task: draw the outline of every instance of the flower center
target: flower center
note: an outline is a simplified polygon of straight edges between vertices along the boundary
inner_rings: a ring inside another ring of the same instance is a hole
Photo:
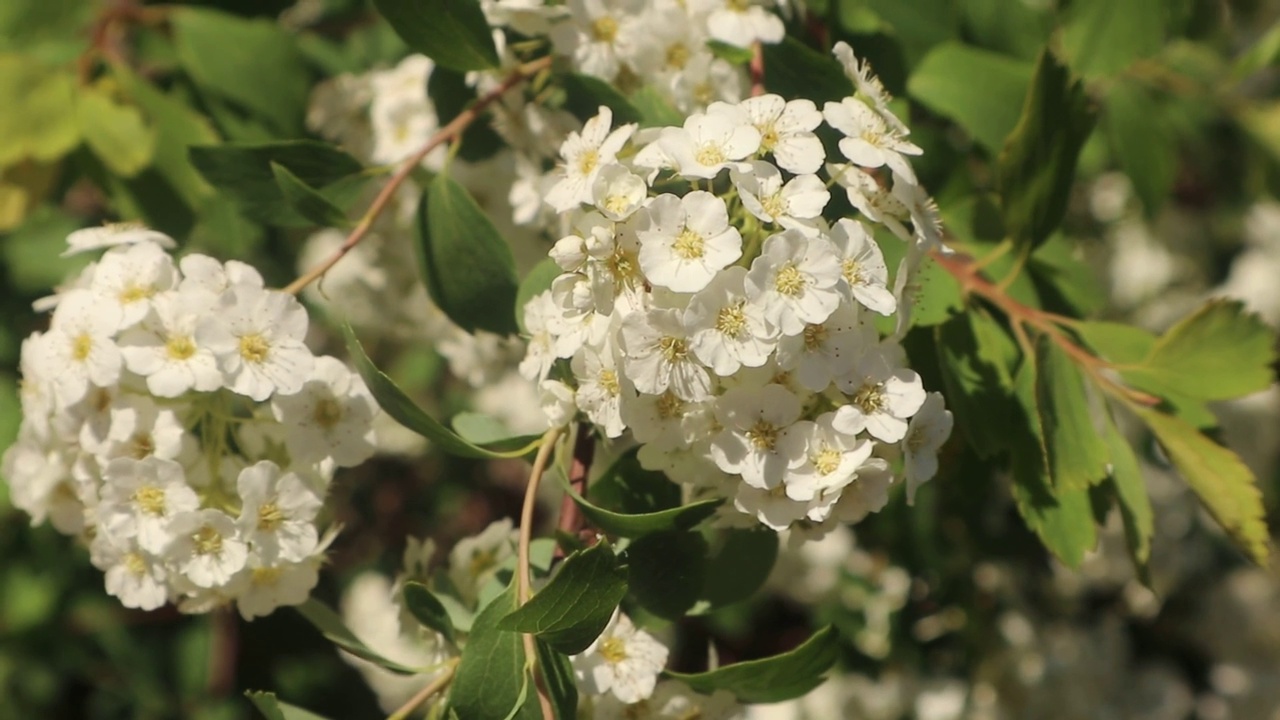
[[[603,16],[593,21],[591,27],[592,35],[596,41],[604,43],[611,43],[616,37],[618,33],[619,27],[617,20],[610,16]]]
[[[764,211],[768,216],[776,222],[780,216],[784,215],[787,208],[787,204],[780,192],[761,198],[761,204]]]
[[[691,93],[694,98],[699,104],[706,105],[715,99],[715,87],[709,82],[703,82],[694,86]]]
[[[491,550],[485,550],[481,549],[473,553],[468,566],[469,573],[473,579],[478,577],[496,564],[496,554]]]
[[[90,400],[90,405],[96,413],[100,414],[105,413],[110,409],[113,398],[109,390],[105,388],[98,388],[93,393]]]
[[[779,430],[776,426],[762,419],[758,419],[746,432],[746,436],[757,450],[766,451],[773,451],[777,441]]]
[[[261,505],[258,511],[258,518],[257,529],[264,532],[273,532],[284,522],[284,515],[282,511],[275,502],[269,502]]]
[[[658,346],[659,350],[665,359],[671,363],[675,363],[684,360],[687,354],[687,345],[685,340],[681,338],[670,336],[664,336],[659,341]]]
[[[768,124],[758,128],[761,134],[761,150],[765,152],[770,152],[774,150],[780,139],[779,134],[773,122],[769,122]]]
[[[679,417],[683,414],[684,408],[684,404],[682,400],[668,391],[658,398],[656,402],[656,408],[659,418],[666,420]]]
[[[857,405],[867,415],[882,411],[885,408],[886,400],[881,384],[865,384],[854,395],[852,399],[853,404]]]
[[[740,13],[745,13],[750,8],[751,4],[750,0],[729,0],[726,4],[727,9]]]
[[[620,394],[620,384],[615,370],[602,369],[599,374],[598,381],[600,386],[604,388],[607,393],[612,396],[616,396]]]
[[[624,195],[608,195],[604,202],[604,208],[610,213],[617,215],[623,214],[630,206],[630,201]]]
[[[824,446],[822,450],[811,460],[820,475],[825,476],[832,474],[841,466],[842,454],[837,450],[828,446]]]
[[[118,299],[121,304],[129,304],[150,298],[156,293],[153,287],[130,282],[123,287],[118,295]]]
[[[253,569],[251,577],[253,584],[259,586],[272,586],[276,585],[282,573],[282,568],[276,567],[259,567]]]
[[[842,261],[842,277],[851,285],[861,284],[861,269],[858,262],[852,258],[847,258]]]
[[[336,400],[329,398],[322,398],[316,405],[313,415],[314,419],[319,426],[327,430],[332,428],[339,424],[343,416],[343,410]]]
[[[788,262],[778,272],[775,278],[775,288],[778,293],[788,297],[797,297],[803,293],[806,283],[803,274],[795,267],[794,263]]]
[[[677,256],[685,260],[695,260],[703,257],[705,249],[705,239],[698,233],[686,227],[679,234],[673,244],[673,250]]]
[[[690,56],[690,52],[687,46],[682,43],[674,43],[666,48],[665,61],[667,67],[675,70],[679,70],[684,68]]]
[[[73,360],[81,362],[85,361],[91,353],[93,346],[93,341],[91,336],[86,332],[82,332],[73,339],[72,344],[72,356]]]
[[[600,653],[603,658],[611,664],[618,664],[628,657],[625,643],[621,638],[613,637],[609,637],[602,642],[600,646]]]
[[[737,339],[743,335],[747,328],[747,321],[744,309],[745,301],[740,301],[734,304],[723,307],[718,313],[715,328],[719,332],[729,337]]]
[[[170,359],[178,361],[184,361],[192,357],[196,352],[196,347],[191,337],[187,336],[174,336],[167,339],[165,346],[166,353]]]
[[[150,485],[140,487],[133,493],[132,500],[144,514],[158,517],[164,515],[166,506],[164,489]]]
[[[265,363],[270,351],[270,346],[266,339],[260,334],[252,334],[240,337],[239,347],[239,351],[242,358],[247,361],[257,364]]]
[[[199,555],[220,555],[222,550],[223,543],[223,539],[220,533],[215,528],[210,525],[205,525],[198,530],[192,537],[196,553]]]
[[[146,560],[139,552],[130,552],[123,557],[123,563],[127,571],[135,577],[141,577],[147,574],[147,565]]]
[[[606,262],[609,273],[615,283],[621,283],[630,279],[635,275],[635,263],[631,255],[626,252],[619,246],[609,257]]]
[[[821,348],[825,343],[828,337],[828,332],[824,324],[808,324],[803,331],[803,340],[805,349],[812,352]]]
[[[588,175],[595,170],[599,163],[599,152],[595,149],[588,149],[579,156],[577,163],[579,173],[583,175]]]
[[[148,433],[137,433],[130,440],[128,455],[137,460],[141,460],[152,455],[155,450],[155,444],[153,436]]]
[[[713,142],[700,146],[695,156],[696,161],[700,164],[706,166],[718,165],[724,163],[727,159],[721,147]]]

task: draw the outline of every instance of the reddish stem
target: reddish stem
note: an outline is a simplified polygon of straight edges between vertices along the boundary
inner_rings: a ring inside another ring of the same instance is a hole
[[[595,444],[594,437],[585,428],[579,427],[575,440],[568,480],[573,490],[581,496],[585,497],[587,491],[588,477],[594,454]],[[569,535],[579,536],[586,521],[578,505],[570,495],[566,494],[563,498],[559,517],[558,530]],[[563,556],[563,550],[558,546],[556,552],[557,556]]]

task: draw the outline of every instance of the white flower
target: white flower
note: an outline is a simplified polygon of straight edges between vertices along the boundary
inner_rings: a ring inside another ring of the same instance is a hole
[[[523,308],[524,322],[528,335],[526,354],[519,364],[519,372],[529,380],[537,381],[545,378],[556,358],[554,351],[554,338],[551,331],[553,318],[559,314],[550,291],[545,291],[529,299]]]
[[[697,114],[686,118],[681,129],[671,129],[660,136],[657,142],[676,165],[680,175],[690,178],[713,178],[732,162],[741,160],[756,152],[760,145],[760,133],[751,123],[747,115],[740,108],[725,105],[717,113]]]
[[[539,383],[539,403],[546,417],[550,427],[562,427],[571,421],[578,410],[574,390],[558,380],[544,380]]]
[[[837,284],[841,276],[840,263],[830,243],[821,237],[810,238],[797,230],[787,230],[770,237],[764,242],[762,254],[753,261],[745,282],[746,293],[751,302],[761,307],[766,319],[777,326],[783,335],[793,335],[802,332],[806,323],[820,323],[826,320],[839,304],[840,300]]]
[[[824,322],[807,324],[799,334],[784,337],[778,342],[777,361],[779,368],[790,373],[799,384],[810,391],[819,392],[825,390],[836,376],[844,373],[866,348],[875,346],[877,339],[874,327],[861,321],[854,306],[842,305]]]
[[[592,720],[746,720],[745,710],[727,690],[717,690],[711,697],[695,693],[682,683],[674,680],[662,680],[657,685],[651,697],[638,703],[626,704],[611,695],[602,696],[594,704]]]
[[[716,275],[708,286],[696,294],[690,301],[684,313],[683,322],[689,333],[689,344],[696,357],[724,378],[733,375],[741,366],[758,367],[765,363],[776,344],[776,332],[755,306],[748,304],[744,284],[747,272],[744,268],[734,266]]]
[[[882,117],[893,126],[896,131],[905,134],[907,129],[896,116],[888,110],[888,104],[891,98],[878,78],[873,73],[869,62],[856,58],[850,46],[843,41],[839,41],[832,47],[832,52],[841,64],[847,77],[854,83],[857,93],[869,100]]]
[[[920,148],[907,140],[896,130],[888,126],[881,114],[855,98],[846,98],[840,103],[828,102],[824,105],[823,114],[828,124],[847,136],[839,142],[839,147],[844,156],[861,167],[872,168],[887,166],[911,183],[916,183],[915,174],[904,155],[918,155],[923,152]]]
[[[770,44],[780,42],[785,34],[785,28],[781,19],[760,5],[766,4],[766,0],[723,0],[707,19],[707,27],[712,38],[731,45],[747,48],[757,41]]]
[[[609,81],[614,79],[625,61],[634,56],[636,40],[644,30],[638,25],[640,12],[645,4],[640,0],[569,0],[569,16],[576,27],[561,25],[553,28],[553,36],[559,49],[572,54],[575,65],[581,72]]]
[[[178,264],[183,277],[177,289],[185,296],[193,299],[202,294],[206,296],[207,302],[211,304],[229,288],[235,286],[246,285],[260,289],[265,287],[264,280],[256,269],[245,263],[233,260],[223,263],[212,257],[200,254],[191,254],[183,257]]]
[[[805,458],[803,463],[789,471],[785,482],[787,495],[796,501],[811,502],[830,495],[832,503],[841,489],[854,480],[860,467],[871,457],[873,443],[837,429],[834,424],[836,413],[829,412],[819,416],[815,422],[801,421],[786,441],[800,444]]]
[[[838,409],[834,423],[837,429],[848,434],[856,434],[864,429],[875,438],[885,443],[897,443],[907,434],[908,419],[920,409],[926,397],[920,377],[910,369],[893,367],[885,358],[882,349],[867,354],[852,373],[836,380],[840,388],[852,403]]]
[[[91,556],[93,564],[104,571],[105,588],[108,594],[118,598],[124,607],[150,611],[163,606],[168,600],[167,571],[161,558],[143,549],[132,539],[122,540],[107,533],[98,533],[91,544]]]
[[[160,406],[149,397],[141,395],[127,395],[115,399],[110,408],[110,426],[104,440],[96,447],[89,449],[100,457],[100,461],[104,463],[113,458],[128,457],[139,460],[152,456],[167,460],[179,460],[184,451],[191,448],[194,440],[173,408]]]
[[[871,238],[864,225],[858,221],[841,218],[831,230],[829,237],[841,262],[842,278],[839,289],[850,302],[855,301],[882,315],[890,315],[895,311],[897,304],[893,294],[887,288],[887,268],[878,244]]]
[[[102,386],[114,385],[119,379],[122,362],[121,354],[112,337],[119,324],[123,313],[118,305],[100,303],[93,293],[86,290],[73,290],[63,297],[53,317],[50,330],[43,337],[49,364],[48,372],[53,380],[55,394],[60,405],[69,405],[84,397],[91,384]]]
[[[286,395],[298,392],[310,374],[315,360],[304,343],[308,320],[306,311],[293,296],[281,292],[257,289],[247,285],[236,285],[225,292],[216,314],[201,321],[196,334],[196,343],[208,347],[216,354],[228,388],[259,402],[275,393]]]
[[[263,460],[242,470],[237,480],[237,491],[243,501],[239,521],[242,539],[253,544],[255,551],[265,564],[272,564],[280,560],[291,562],[301,561],[315,551],[318,539],[314,520],[324,502],[318,493],[295,473],[283,473],[275,463]]]
[[[176,517],[199,508],[199,499],[186,482],[184,471],[177,462],[152,456],[141,460],[121,458],[110,461],[104,469],[98,514],[98,522],[102,530],[118,541],[135,539],[142,549],[154,554],[163,553],[173,538],[172,523]]]
[[[783,386],[770,384],[762,388],[740,387],[731,389],[716,401],[716,418],[723,429],[712,440],[711,455],[717,466],[726,472],[740,474],[747,484],[757,488],[772,489],[782,484],[786,471],[804,462],[804,456],[798,453],[794,443],[784,442],[791,426],[800,419],[801,401]]]
[[[733,497],[733,507],[741,513],[752,516],[761,523],[775,531],[785,530],[793,523],[804,518],[807,512],[807,503],[796,501],[788,496],[785,485],[779,484],[767,490],[741,481],[735,490]]]
[[[945,409],[943,397],[938,393],[929,393],[916,415],[912,418],[902,443],[904,464],[903,471],[906,482],[908,504],[912,503],[918,487],[932,478],[938,471],[937,452],[946,441],[951,433],[954,420],[951,412]]]
[[[634,313],[624,318],[620,331],[624,373],[640,392],[657,395],[669,389],[682,400],[692,401],[702,400],[710,395],[711,381],[705,369],[697,363],[689,347],[688,339],[677,310],[652,309],[644,313]]]
[[[817,232],[815,220],[820,217],[831,195],[817,175],[799,175],[784,183],[780,171],[770,163],[762,161],[754,161],[744,168],[731,170],[731,177],[738,190],[744,206],[751,214],[760,220],[787,228],[795,228],[813,234]]]
[[[179,514],[173,518],[170,529],[174,537],[168,548],[167,558],[187,580],[197,588],[209,589],[225,586],[247,564],[248,548],[244,539],[240,537],[235,519],[220,510],[203,509]]]
[[[241,617],[248,620],[268,615],[278,607],[300,605],[308,599],[319,578],[318,567],[322,558],[314,555],[300,561],[277,564],[265,564],[257,556],[250,556],[246,567],[241,572],[239,583],[233,580],[233,585],[237,585],[236,604]]]
[[[581,204],[593,204],[595,182],[603,168],[615,163],[617,154],[635,130],[635,124],[624,125],[610,132],[612,121],[612,112],[607,106],[600,106],[598,114],[587,121],[580,133],[571,133],[560,148],[564,163],[559,171],[564,175],[548,192],[546,202],[558,212],[566,212]]]
[[[108,251],[97,264],[90,287],[100,303],[118,306],[121,311],[119,329],[127,328],[139,322],[148,314],[153,296],[174,286],[177,281],[177,272],[170,255],[156,243],[146,242],[115,248]]]
[[[353,467],[367,460],[377,448],[371,422],[379,408],[361,378],[350,371],[341,361],[329,356],[316,357],[311,376],[297,393],[285,396],[277,395],[272,400],[273,415],[285,427],[287,447],[293,462],[307,464],[330,458],[340,467]]]
[[[760,153],[772,153],[777,165],[796,175],[813,174],[820,168],[825,157],[825,150],[813,131],[822,121],[822,115],[811,100],[799,99],[788,102],[776,95],[768,94],[743,100],[739,106],[748,116],[753,125],[761,133]]]
[[[642,206],[647,196],[648,186],[643,178],[632,173],[621,165],[614,164],[603,167],[595,181],[591,193],[597,208],[604,216],[613,221],[623,221]]]
[[[633,394],[625,377],[618,374],[612,351],[607,348],[599,351],[589,347],[585,347],[571,359],[571,369],[578,382],[576,398],[577,405],[591,421],[603,429],[607,437],[614,438],[620,436],[626,428],[620,412],[622,398]]]
[[[911,217],[908,209],[893,193],[881,186],[875,177],[854,165],[827,164],[827,170],[831,177],[846,190],[846,195],[851,204],[870,221],[883,224],[897,236],[906,242],[913,242],[912,235],[903,223]]]
[[[80,499],[81,491],[71,474],[72,459],[68,455],[66,447],[60,443],[43,441],[31,435],[24,426],[17,441],[5,451],[0,471],[9,484],[9,499],[13,506],[31,515],[31,526],[39,525],[47,519],[61,533],[78,534],[84,528],[86,504]]]
[[[648,227],[637,232],[640,241],[639,260],[641,269],[652,284],[680,292],[697,292],[708,284],[718,271],[738,259],[741,255],[742,239],[737,229],[729,226],[726,206],[721,199],[705,191],[693,191],[681,198],[669,194],[659,195],[647,207]]]
[[[669,390],[659,395],[641,394],[624,398],[621,409],[623,421],[632,432],[636,440],[648,447],[663,449],[684,446],[708,434],[711,427],[712,416],[706,403],[692,403],[684,401]]]
[[[69,248],[62,253],[62,257],[107,247],[140,243],[153,243],[167,249],[176,247],[175,241],[166,235],[136,223],[115,223],[97,227],[85,228],[72,232],[66,239]]]
[[[179,292],[166,292],[156,296],[152,302],[153,313],[139,325],[129,329],[120,338],[120,349],[129,370],[146,378],[148,391],[158,397],[173,398],[193,389],[199,392],[210,392],[221,387],[223,378],[212,350],[196,344],[195,331],[201,315],[193,306],[193,297]]]
[[[463,599],[470,602],[476,599],[484,582],[492,578],[503,562],[515,555],[517,534],[510,519],[503,519],[491,523],[479,535],[462,538],[449,553],[448,577]]]
[[[397,163],[418,150],[438,130],[438,119],[433,105],[427,94],[427,84],[434,67],[432,60],[422,55],[408,55],[394,68],[373,73],[370,78],[373,95],[369,109],[369,116],[373,137],[370,161],[380,164]],[[425,159],[424,166],[437,169],[442,166],[446,152],[441,146]]]
[[[669,652],[667,648],[646,632],[635,628],[630,619],[619,611],[615,611],[614,617],[598,638],[583,653],[570,657],[580,688],[589,695],[611,694],[624,703],[635,703],[650,697],[654,691],[658,676],[664,669]]]
[[[741,99],[747,82],[745,70],[709,53],[698,53],[689,59],[685,67],[675,78],[671,85],[672,97],[677,110],[686,113],[698,111],[717,101],[736,102]]]

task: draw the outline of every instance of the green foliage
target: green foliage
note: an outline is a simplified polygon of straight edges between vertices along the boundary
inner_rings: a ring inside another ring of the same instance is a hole
[[[606,106],[612,111],[614,127],[629,123],[639,123],[643,118],[641,112],[620,92],[611,85],[599,79],[588,75],[575,73],[563,73],[558,76],[566,92],[565,109],[584,121],[598,114],[599,106]]]
[[[468,333],[481,329],[500,334],[517,332],[514,308],[519,284],[512,255],[506,241],[465,188],[442,173],[432,180],[419,206],[415,230],[424,280],[431,297],[445,314]]]
[[[1136,412],[1157,438],[1176,467],[1210,513],[1251,560],[1265,566],[1269,553],[1269,540],[1261,494],[1250,471],[1235,453],[1218,444],[1181,419],[1152,410],[1135,408]]]
[[[148,166],[153,160],[156,142],[156,133],[144,123],[143,117],[137,108],[120,104],[101,88],[91,87],[80,92],[76,99],[76,118],[85,142],[111,172],[124,177],[132,177]]]
[[[766,582],[777,560],[780,544],[776,533],[760,529],[727,529],[711,534],[702,588],[691,614],[704,614],[747,600],[756,594]]]
[[[452,643],[457,641],[454,625],[444,604],[423,583],[409,582],[404,585],[402,596],[404,605],[418,622],[428,629],[433,630],[439,633]]]
[[[1162,46],[1166,7],[1160,0],[1128,0],[1124,2],[1113,2],[1109,0],[1073,0],[1063,32],[1063,44],[1075,70],[1086,77],[1116,75],[1136,60],[1155,54]]]
[[[435,443],[441,450],[460,457],[481,458],[496,458],[519,457],[527,453],[528,448],[512,451],[496,451],[480,447],[465,440],[458,434],[437,421],[420,408],[384,373],[378,369],[364,351],[350,326],[345,326],[344,331],[348,351],[351,355],[356,368],[383,411],[402,425]]]
[[[538,640],[536,645],[539,669],[553,709],[555,720],[576,720],[579,694],[572,665],[566,655],[554,649],[546,642]]]
[[[1144,568],[1150,556],[1151,542],[1155,531],[1153,511],[1138,462],[1128,443],[1119,431],[1113,419],[1107,415],[1104,437],[1110,457],[1111,468],[1109,481],[1118,501],[1129,547],[1136,567]]]
[[[482,70],[498,67],[499,62],[490,31],[477,0],[374,0],[374,4],[400,37],[414,50],[430,57],[443,67],[459,71]]]
[[[550,289],[553,282],[562,272],[560,267],[551,258],[543,258],[530,270],[520,282],[517,291],[513,310],[521,333],[528,333],[524,317],[524,309],[529,300],[545,291]]]
[[[1081,81],[1071,81],[1066,67],[1047,49],[1042,52],[1025,99],[1020,119],[1005,142],[998,159],[997,182],[1006,230],[1017,246],[1035,247],[1043,243],[1061,222],[1066,207],[1079,153],[1093,126],[1093,119]]]
[[[534,634],[554,650],[570,655],[582,652],[596,639],[607,625],[618,604],[627,592],[627,573],[619,564],[616,556],[608,543],[602,542],[567,557],[549,583],[524,605],[502,619],[497,625],[501,629]]]
[[[916,67],[908,82],[908,91],[912,97],[933,111],[954,120],[980,145],[993,156],[1003,148],[1006,138],[1019,122],[1019,111],[1031,83],[1033,68],[1029,63],[955,42],[948,42],[935,47]],[[973,83],[974,78],[982,78],[981,83]]]
[[[560,475],[561,482],[565,490],[594,526],[607,533],[620,537],[637,538],[653,533],[691,529],[713,514],[722,501],[713,499],[695,502],[680,506],[661,509],[652,509],[649,502],[642,501],[645,507],[641,511],[633,501],[629,512],[613,511],[596,505],[584,498],[570,486],[564,476]],[[618,459],[593,486],[593,490],[599,489],[602,483],[606,485],[628,484],[634,491],[635,485],[647,482],[671,483],[659,473],[652,473],[641,469],[632,452]],[[635,498],[635,493],[630,491],[631,500]]]
[[[306,226],[313,223],[298,212],[279,184],[274,166],[284,168],[300,183],[310,188],[325,188],[361,171],[362,167],[358,161],[329,144],[306,140],[264,143],[236,143],[190,147],[190,161],[206,180],[226,196],[233,200],[247,217],[261,222],[286,226]]]
[[[852,83],[846,78],[840,65],[829,55],[815,51],[794,38],[786,37],[781,43],[765,45],[762,53],[766,71],[764,81],[766,90],[788,99],[806,98],[814,102],[820,109],[825,101],[838,102],[852,92]]]
[[[821,684],[824,674],[835,662],[840,639],[834,628],[826,627],[816,633],[798,647],[786,653],[768,658],[738,663],[702,673],[691,674],[668,672],[668,676],[681,680],[697,691],[709,694],[717,690],[728,690],[742,702],[757,703],[780,702],[801,696]]]
[[[69,71],[46,66],[43,62],[25,55],[0,55],[0,108],[21,108],[22,112],[0,112],[0,168],[12,165],[24,159],[47,161],[56,159],[68,152],[80,142],[81,134],[75,107],[76,84],[74,75]]]
[[[1075,360],[1047,337],[1036,352],[1036,407],[1047,455],[1049,473],[1056,490],[1071,492],[1085,489],[1106,477],[1110,460],[1107,445],[1098,430],[1086,385]]]
[[[1172,127],[1155,95],[1146,88],[1136,83],[1121,80],[1111,87],[1106,96],[1104,114],[1104,124],[1110,140],[1110,146],[1119,166],[1130,178],[1146,212],[1153,215],[1163,205],[1173,187],[1178,166],[1178,143]]]
[[[252,691],[245,694],[267,720],[325,720],[322,716],[292,705],[279,701],[274,693],[257,691]]]
[[[675,620],[685,615],[697,602],[702,590],[706,568],[707,542],[699,532],[665,531],[646,535],[633,541],[625,553],[631,595],[648,611],[663,618]]]
[[[999,409],[1006,405],[1012,392],[1012,379],[1005,370],[995,344],[1004,332],[987,313],[975,308],[935,327],[935,341],[949,408],[956,418],[956,427],[963,432],[976,452],[983,458],[994,458],[1009,449],[1011,416]]]
[[[520,634],[499,628],[501,621],[516,608],[514,588],[510,587],[489,604],[476,618],[460,660],[450,694],[451,706],[459,718],[507,718],[530,700],[537,702],[527,690],[528,677],[524,669],[525,657]]]
[[[341,227],[349,225],[345,213],[316,190],[309,186],[283,165],[271,161],[270,166],[273,176],[286,203],[302,217],[318,226]]]
[[[368,647],[348,629],[337,612],[312,597],[296,608],[299,613],[328,639],[339,647],[362,659],[367,660],[389,671],[400,674],[411,675],[419,673],[420,669],[410,667],[387,659]]]

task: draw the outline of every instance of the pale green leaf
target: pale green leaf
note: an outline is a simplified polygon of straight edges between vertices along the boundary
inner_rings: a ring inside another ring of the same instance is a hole
[[[274,693],[261,691],[249,691],[244,694],[262,714],[268,720],[325,720],[321,716],[304,709],[279,701]]]
[[[568,556],[548,583],[524,605],[502,619],[498,624],[499,629],[532,633],[557,651],[571,655],[584,651],[604,630],[627,590],[627,571],[619,566],[618,558],[607,542],[603,541],[591,547]]]
[[[1115,424],[1114,420],[1108,415],[1106,421],[1105,439],[1110,453],[1111,465],[1110,479],[1118,500],[1129,549],[1136,566],[1140,568],[1145,567],[1150,555],[1152,537],[1154,533],[1154,520],[1152,507],[1139,464],[1131,448]]]
[[[95,87],[81,88],[76,99],[76,116],[82,136],[90,148],[109,170],[118,175],[130,177],[147,167],[152,161],[157,139],[156,132],[145,123],[137,107],[120,104],[107,93]]]
[[[1164,42],[1165,4],[1162,0],[1072,0],[1063,32],[1062,43],[1075,70],[1087,77],[1113,75],[1125,69],[1136,60],[1152,55],[1159,51]]]
[[[1095,426],[1089,404],[1084,378],[1072,359],[1046,336],[1036,352],[1037,369],[1036,403],[1047,454],[1051,481],[1055,489],[1068,491],[1084,489],[1106,478],[1109,459],[1107,445]]]
[[[681,681],[700,693],[711,694],[718,690],[726,690],[745,703],[770,703],[781,702],[803,696],[823,682],[823,676],[837,660],[839,637],[834,628],[829,626],[811,636],[805,643],[786,653],[767,658],[737,663],[702,673],[687,673],[667,672],[666,675]]]
[[[908,81],[908,91],[911,96],[935,112],[955,121],[986,150],[994,156],[1003,146],[1006,138],[1018,123],[1020,113],[1033,73],[1033,66],[1029,63],[955,42],[946,42],[935,47],[916,67]]]

